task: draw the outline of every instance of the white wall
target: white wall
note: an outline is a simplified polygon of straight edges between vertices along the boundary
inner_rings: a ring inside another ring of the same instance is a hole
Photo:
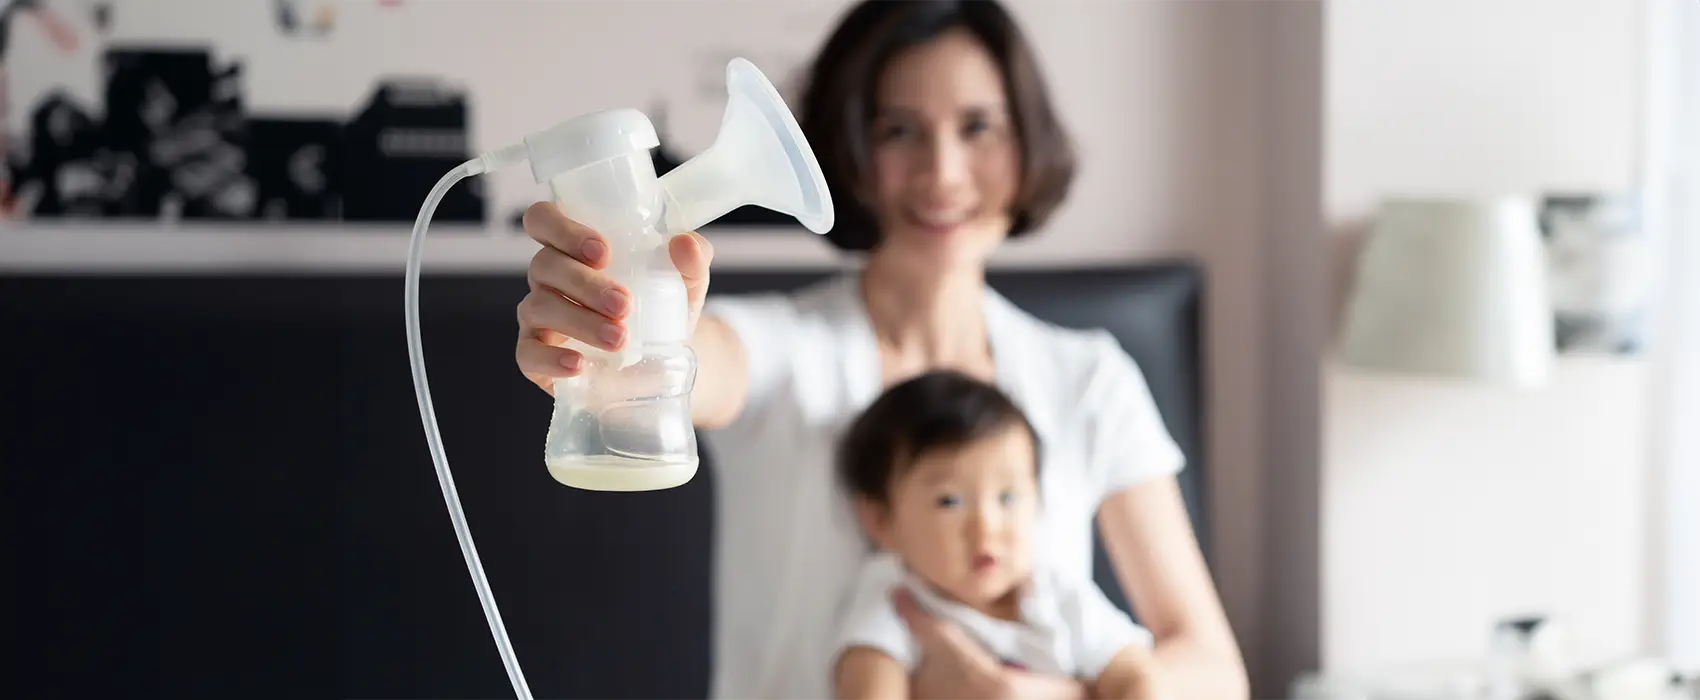
[[[1661,377],[1653,391],[1656,426],[1653,451],[1657,468],[1651,485],[1659,497],[1648,510],[1655,554],[1651,591],[1656,603],[1648,609],[1649,635],[1678,669],[1700,671],[1700,509],[1693,506],[1700,501],[1700,434],[1691,427],[1700,423],[1700,278],[1692,273],[1700,267],[1700,7],[1684,0],[1648,0],[1646,21],[1651,57],[1648,67],[1651,100],[1656,107],[1647,115],[1647,178],[1663,186],[1654,190],[1655,207],[1664,237],[1668,290],[1659,349],[1654,361]]]
[[[1550,612],[1570,623],[1581,658],[1596,659],[1638,652],[1643,644],[1646,449],[1645,372],[1638,366],[1613,361],[1571,360],[1562,366],[1552,387],[1526,392],[1377,377],[1332,368],[1325,383],[1326,424],[1323,650],[1326,667],[1348,669],[1461,658],[1484,651],[1494,619],[1523,612]]]
[[[1564,361],[1550,387],[1524,392],[1364,375],[1330,367],[1326,374],[1323,521],[1323,660],[1333,670],[1465,657],[1483,650],[1494,618],[1529,611],[1553,613],[1570,623],[1579,658],[1597,659],[1636,652],[1644,648],[1647,440],[1645,411],[1648,370],[1640,360],[1573,358]],[[1628,0],[1499,0],[1430,2],[1348,2],[1328,4],[1326,213],[1337,243],[1358,232],[1380,196],[1392,194],[1490,194],[1633,187],[1638,169],[1641,2]]]

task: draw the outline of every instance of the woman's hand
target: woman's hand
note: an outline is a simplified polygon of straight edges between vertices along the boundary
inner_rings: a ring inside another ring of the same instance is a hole
[[[893,592],[893,602],[917,643],[921,659],[911,679],[911,697],[930,699],[961,698],[971,700],[993,700],[1004,698],[1027,700],[1050,699],[1082,700],[1088,696],[1086,685],[1072,679],[1045,677],[1009,668],[956,625],[933,616],[918,605],[906,590],[900,588]]]
[[[529,291],[516,308],[520,333],[516,345],[516,362],[523,375],[546,392],[552,393],[554,378],[576,375],[582,369],[583,355],[563,346],[569,337],[599,348],[618,351],[628,336],[623,322],[631,307],[631,293],[604,271],[610,260],[610,246],[604,237],[588,227],[567,218],[553,202],[539,202],[528,208],[522,220],[526,233],[544,246],[534,255],[528,268]],[[707,293],[712,248],[706,239],[692,231],[674,236],[669,242],[669,256],[683,278],[687,289],[691,330],[695,329]]]
[[[911,697],[933,699],[992,700],[1011,697],[1007,669],[958,626],[936,618],[921,608],[906,590],[899,588],[891,594],[898,613],[903,618],[918,646],[920,661],[911,678]]]

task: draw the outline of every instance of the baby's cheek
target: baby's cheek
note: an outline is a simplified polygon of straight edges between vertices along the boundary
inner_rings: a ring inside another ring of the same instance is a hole
[[[921,533],[909,540],[905,558],[911,560],[913,566],[926,569],[930,572],[942,573],[941,569],[948,569],[943,565],[949,560],[950,542],[934,533]]]

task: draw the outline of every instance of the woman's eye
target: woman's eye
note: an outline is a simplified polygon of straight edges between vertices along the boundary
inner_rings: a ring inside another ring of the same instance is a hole
[[[881,128],[878,133],[880,141],[887,141],[912,137],[914,130],[907,125],[899,124],[893,124]]]
[[[960,499],[954,495],[944,495],[939,497],[937,502],[940,507],[947,508],[953,508],[960,504]]]
[[[963,125],[962,130],[964,138],[971,138],[989,130],[991,125],[984,118],[973,118]]]

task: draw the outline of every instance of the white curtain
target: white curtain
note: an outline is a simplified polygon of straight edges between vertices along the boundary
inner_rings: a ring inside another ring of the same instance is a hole
[[[1644,159],[1650,222],[1658,236],[1666,266],[1663,276],[1662,322],[1656,351],[1659,376],[1654,383],[1657,473],[1655,538],[1660,550],[1654,559],[1662,564],[1661,589],[1654,597],[1654,622],[1666,654],[1680,669],[1700,673],[1700,4],[1690,0],[1647,0],[1649,34]]]

